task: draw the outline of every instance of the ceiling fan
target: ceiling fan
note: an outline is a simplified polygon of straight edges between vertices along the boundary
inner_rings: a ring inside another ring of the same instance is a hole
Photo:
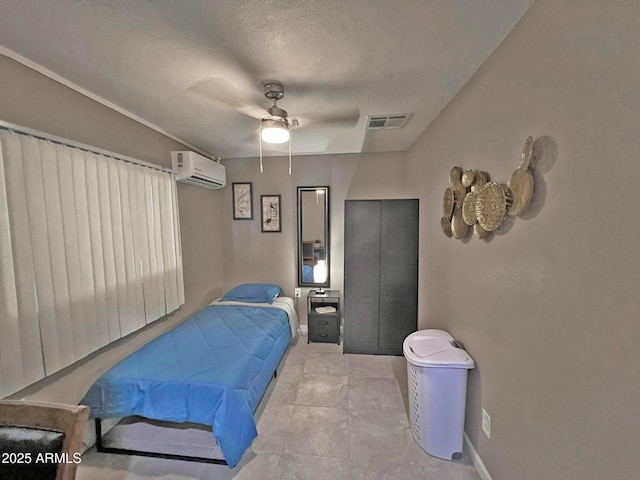
[[[288,172],[290,176],[292,172],[291,161],[291,142],[289,129],[298,126],[299,122],[294,118],[289,118],[286,110],[282,109],[277,106],[277,101],[284,97],[284,86],[278,82],[269,82],[264,85],[264,94],[266,98],[272,101],[271,107],[266,108],[271,118],[261,118],[260,131],[260,168],[261,174],[264,170],[263,165],[262,142],[277,144],[288,142],[289,166]]]
[[[284,97],[284,86],[278,82],[269,82],[264,85],[264,94],[266,98],[272,101],[272,105],[266,109],[271,118],[261,118],[261,140],[268,143],[283,143],[290,140],[289,129],[298,126],[299,122],[294,118],[289,118],[286,110],[282,109],[277,106],[277,101]]]
[[[286,142],[291,129],[298,126],[306,128],[351,127],[356,125],[360,117],[360,111],[358,107],[349,104],[352,87],[325,82],[302,83],[293,81],[287,84],[287,89],[295,95],[297,103],[306,105],[315,104],[311,110],[306,109],[294,118],[289,117],[285,109],[279,108],[277,102],[284,97],[284,87],[283,82],[268,80],[261,84],[255,84],[243,75],[209,76],[191,85],[188,91],[217,104],[221,105],[251,119],[256,128],[265,130],[269,127],[280,128],[280,144]],[[337,107],[326,102],[317,103],[316,98],[328,97],[335,100],[338,91],[346,99],[340,104],[349,106]],[[240,142],[255,142],[255,131],[251,128],[251,135],[238,138]],[[262,85],[262,95],[272,102],[270,107],[265,108],[260,91],[258,85]],[[250,122],[243,125],[249,126]],[[266,138],[264,143],[269,143]]]

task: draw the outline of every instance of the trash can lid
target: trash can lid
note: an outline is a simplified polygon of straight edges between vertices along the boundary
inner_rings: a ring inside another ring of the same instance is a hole
[[[453,338],[439,337],[428,337],[412,334],[407,337],[403,344],[403,349],[404,355],[409,362],[416,366],[446,368],[461,368],[472,369],[475,365],[473,360],[467,353],[467,352],[458,346]]]
[[[415,339],[422,338],[443,338],[451,340],[455,338],[450,334],[444,330],[434,329],[427,329],[423,330],[417,331],[408,336]]]

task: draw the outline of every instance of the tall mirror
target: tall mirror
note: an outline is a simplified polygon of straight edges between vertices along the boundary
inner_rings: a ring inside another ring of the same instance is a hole
[[[323,287],[328,287],[330,279],[329,222],[329,187],[324,185],[319,187],[297,187],[298,229],[298,286],[318,287],[321,292]]]

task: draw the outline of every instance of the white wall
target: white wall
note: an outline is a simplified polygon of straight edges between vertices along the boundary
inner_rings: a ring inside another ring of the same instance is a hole
[[[640,231],[636,211],[639,207],[640,95],[640,2],[537,0],[513,31],[408,153],[407,178],[413,192],[421,197],[420,327],[442,327],[461,340],[478,365],[470,375],[466,431],[495,480],[636,479],[640,470],[640,329],[639,312],[640,258],[636,246]],[[535,196],[530,210],[487,240],[445,238],[440,229],[442,197],[452,165],[488,171],[496,181],[506,182],[519,163],[523,143],[530,134],[547,150],[535,169]],[[481,407],[492,416],[491,440],[481,432]]]

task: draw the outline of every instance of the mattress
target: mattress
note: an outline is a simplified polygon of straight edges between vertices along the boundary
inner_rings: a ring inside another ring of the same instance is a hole
[[[150,419],[177,422],[193,422],[211,426],[227,463],[232,467],[236,465],[257,434],[253,413],[287,347],[295,327],[291,324],[286,308],[234,302],[220,302],[211,305],[152,341],[114,366],[94,383],[80,403],[90,407],[92,416],[101,418],[120,417],[139,415]]]

